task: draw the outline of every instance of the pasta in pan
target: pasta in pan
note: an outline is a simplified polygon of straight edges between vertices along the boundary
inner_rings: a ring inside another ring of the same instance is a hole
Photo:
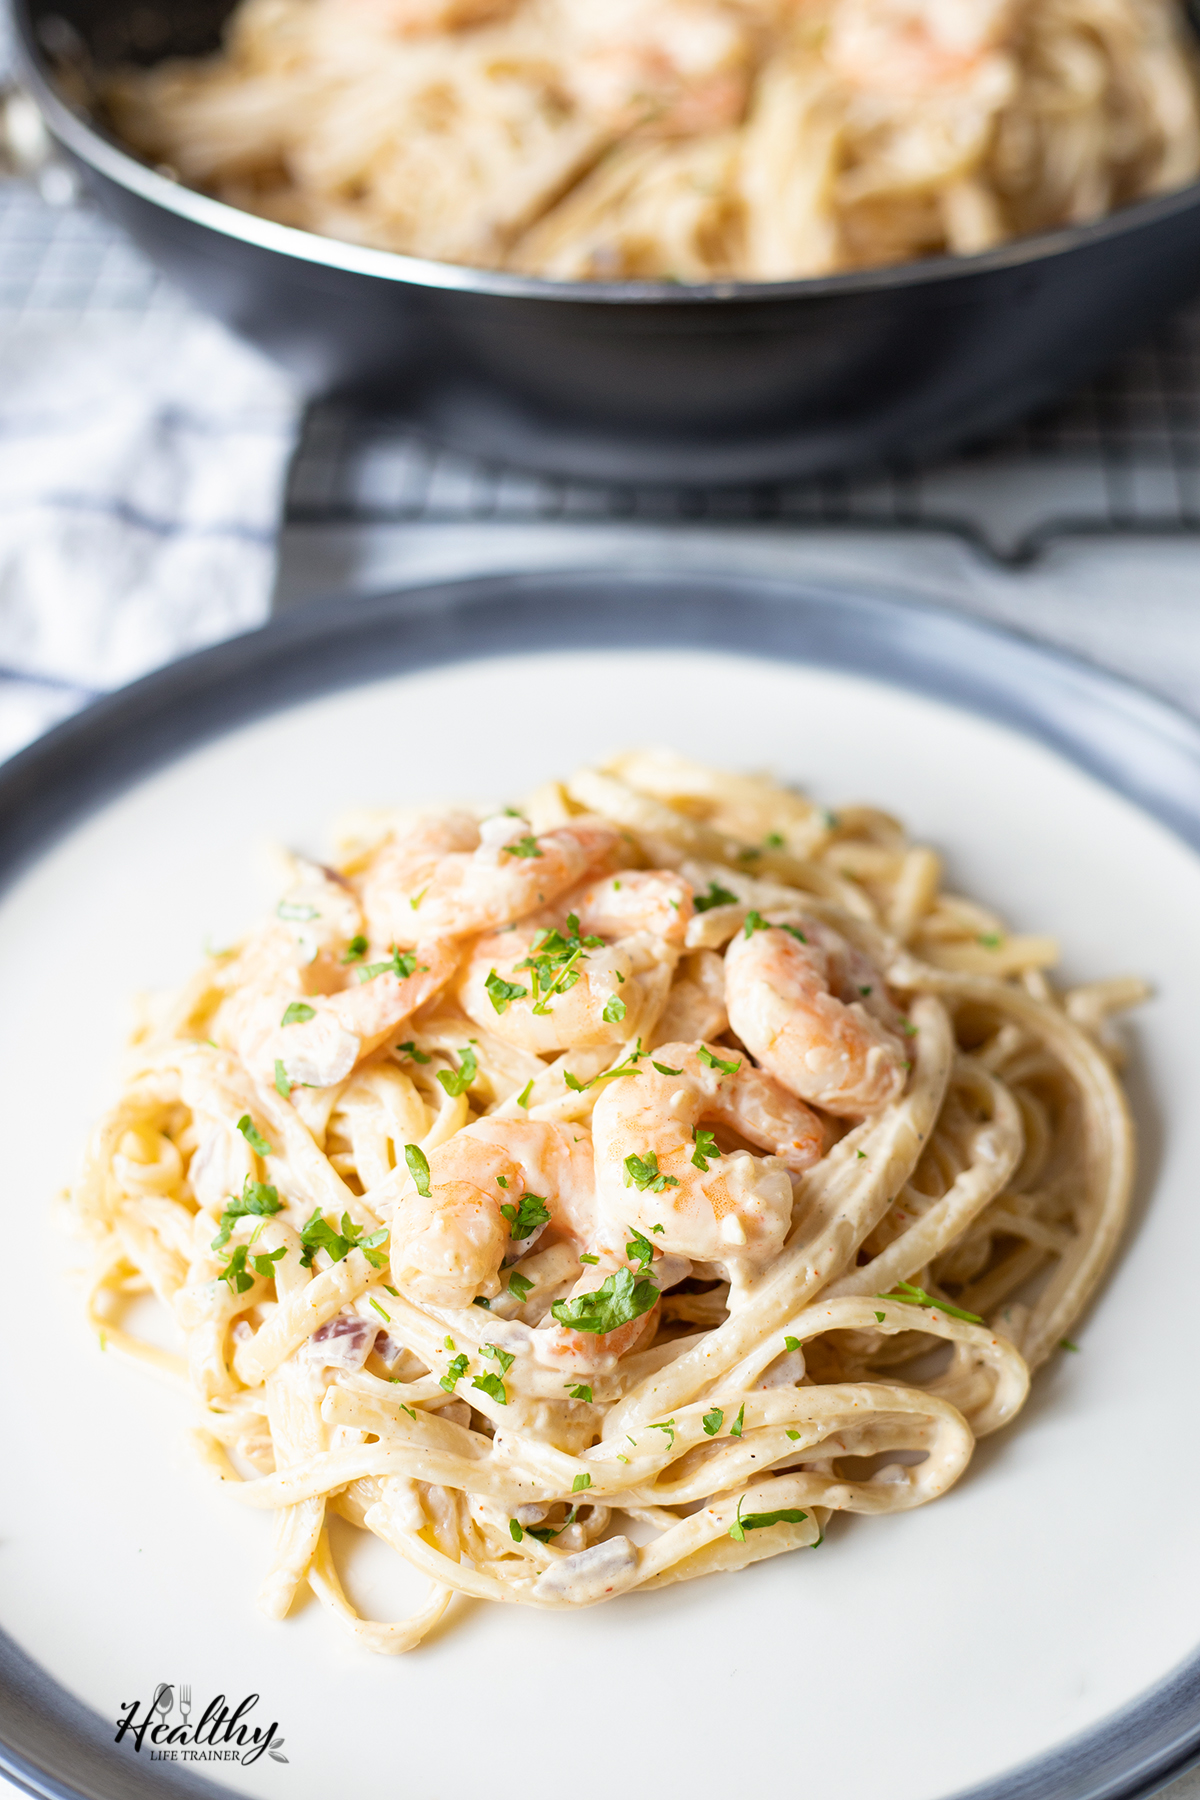
[[[1094,219],[1134,199],[1185,185],[1200,171],[1196,77],[1178,0],[240,0],[220,55],[121,73],[102,88],[115,127],[140,154],[237,206],[317,233],[429,258],[577,280],[780,280],[990,247],[1015,236]]]
[[[202,1408],[195,1446],[240,1502],[276,1512],[275,1550],[258,1604],[281,1619],[304,1582],[365,1646],[385,1653],[413,1648],[457,1594],[565,1610],[819,1545],[834,1512],[889,1513],[936,1499],[960,1477],[979,1437],[1006,1424],[1094,1291],[1123,1228],[1135,1157],[1110,1016],[1143,996],[1132,978],[1056,991],[1052,940],[1009,934],[994,913],[942,889],[939,858],[872,807],[829,813],[769,779],[722,774],[659,751],[632,753],[536,790],[518,810],[363,816],[347,821],[332,868],[295,858],[276,914],[147,1011],[135,1035],[125,1092],[95,1132],[72,1200],[97,1250],[89,1313],[105,1343],[189,1387]],[[361,1619],[344,1594],[326,1530],[331,1510],[378,1536],[431,1581],[428,1603],[397,1624]],[[182,1357],[136,1338],[121,1321],[129,1294],[154,1293],[183,1337]]]

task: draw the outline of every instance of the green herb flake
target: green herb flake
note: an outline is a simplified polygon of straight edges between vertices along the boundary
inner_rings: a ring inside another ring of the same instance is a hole
[[[716,1436],[722,1426],[724,1417],[723,1410],[714,1406],[702,1419],[702,1424],[705,1434],[711,1437]]]
[[[673,1450],[674,1443],[676,1434],[674,1417],[666,1422],[650,1426],[651,1429],[659,1430],[668,1435],[669,1441],[669,1449]]]
[[[678,1178],[659,1173],[657,1153],[651,1151],[644,1159],[632,1154],[626,1157],[624,1162],[625,1174],[624,1185],[628,1187],[632,1184],[640,1191],[663,1192],[666,1187],[680,1185]]]
[[[572,1493],[584,1491],[590,1488],[592,1484],[592,1479],[589,1473],[580,1473],[574,1478],[572,1486]]]
[[[397,1049],[416,1063],[422,1065],[428,1064],[431,1059],[428,1054],[418,1049],[412,1039],[398,1045]]]
[[[446,1392],[454,1392],[457,1382],[465,1376],[468,1364],[468,1356],[464,1353],[459,1353],[452,1360],[447,1370],[446,1375],[440,1378],[439,1385]]]
[[[710,1161],[718,1160],[721,1154],[712,1131],[697,1127],[693,1129],[692,1136],[695,1147],[690,1162],[702,1172],[708,1172]]]
[[[859,987],[858,992],[864,997],[870,996],[873,992],[873,988],[870,984]]]
[[[281,901],[276,908],[277,916],[284,920],[300,922],[310,922],[317,919],[321,916],[318,909],[309,904]]]
[[[800,929],[789,924],[784,923],[778,927],[801,943],[807,944],[809,941],[807,937]]]
[[[341,1261],[354,1249],[360,1250],[374,1268],[381,1268],[388,1258],[380,1247],[387,1241],[388,1227],[383,1227],[365,1236],[353,1223],[348,1213],[343,1213],[340,1233],[325,1218],[318,1207],[300,1230],[302,1246],[301,1267],[311,1268],[317,1251],[324,1248],[334,1263]]]
[[[493,1373],[488,1373],[472,1379],[471,1387],[486,1394],[497,1403],[503,1405],[507,1405],[507,1395],[505,1385],[501,1376]]]
[[[875,1311],[875,1318],[878,1323],[882,1323],[885,1319],[885,1314],[879,1311]]]
[[[625,1245],[625,1254],[627,1259],[638,1264],[640,1272],[645,1273],[653,1264],[654,1251],[647,1238],[635,1228],[631,1228],[631,1239]]]
[[[794,1336],[789,1335],[784,1337],[785,1350],[790,1353],[799,1351],[801,1347],[801,1343],[799,1339]]]
[[[517,1104],[524,1109],[528,1110],[530,1104],[530,1100],[535,1080],[531,1078],[517,1098]]]
[[[856,1150],[856,1158],[859,1160],[866,1160],[868,1154],[860,1150]]]
[[[591,1404],[593,1400],[593,1391],[591,1386],[586,1384],[567,1384],[567,1393],[572,1399],[586,1403]]]
[[[737,1516],[734,1525],[730,1527],[729,1536],[739,1542],[744,1542],[746,1532],[750,1530],[763,1529],[782,1523],[798,1524],[809,1518],[807,1512],[796,1509],[783,1509],[772,1512],[742,1514],[741,1509],[743,1501],[739,1500]]]
[[[737,904],[737,896],[713,881],[706,894],[694,896],[694,910],[699,914],[720,906]]]
[[[472,1299],[472,1304],[485,1310],[490,1310],[491,1302],[486,1296],[477,1296]]]
[[[508,855],[523,859],[536,858],[541,858],[543,854],[534,835],[529,833],[514,842],[503,846],[503,852]]]
[[[998,932],[979,933],[977,941],[983,947],[990,949],[999,949],[1004,942],[1002,934]]]
[[[415,1423],[417,1415],[415,1411],[412,1407],[405,1403],[399,1403],[400,1409],[406,1413]],[[398,1378],[388,1378],[392,1380],[398,1380]]]
[[[730,1435],[737,1438],[741,1438],[743,1433],[745,1405],[743,1402],[736,1419],[730,1430]]]
[[[500,1211],[510,1224],[510,1235],[513,1240],[523,1241],[549,1223],[551,1216],[549,1208],[541,1197],[526,1193],[518,1205],[502,1204]]]
[[[415,953],[401,951],[395,947],[390,957],[385,960],[364,965],[358,972],[359,982],[364,983],[387,973],[393,973],[398,980],[405,980],[413,974],[417,966]]]
[[[500,977],[494,967],[485,980],[484,986],[496,1013],[503,1016],[511,1002],[528,997],[529,993],[528,987],[507,981]]]
[[[509,1530],[512,1540],[516,1543],[522,1542],[525,1534],[523,1529],[519,1522],[515,1519],[509,1519]]]
[[[697,1050],[698,1060],[707,1067],[720,1070],[724,1075],[731,1075],[737,1072],[742,1066],[740,1060],[727,1062],[720,1059],[702,1043]]]
[[[969,1323],[981,1325],[985,1322],[980,1316],[955,1307],[944,1301],[933,1297],[924,1290],[906,1281],[899,1281],[894,1292],[876,1295],[875,1297],[923,1308],[939,1310],[949,1316]]]
[[[907,1036],[914,1037],[918,1034],[918,1029],[909,1019],[900,1019],[901,1031]]]
[[[530,1279],[514,1271],[509,1277],[508,1288],[508,1293],[522,1305],[536,1284]]]
[[[229,1199],[221,1216],[218,1236],[211,1242],[211,1248],[220,1249],[228,1242],[233,1224],[240,1218],[250,1216],[264,1218],[275,1215],[284,1209],[275,1186],[254,1181],[247,1176],[241,1195]]]
[[[292,1002],[287,1007],[282,1016],[281,1023],[284,1027],[299,1023],[304,1023],[316,1017],[316,1009],[303,1002]]]
[[[258,1155],[263,1157],[273,1154],[272,1147],[256,1129],[250,1116],[247,1112],[237,1121],[237,1128],[250,1146]]]
[[[785,1433],[786,1437],[792,1441],[799,1441],[801,1437],[800,1431],[788,1428]]]
[[[348,944],[347,949],[341,960],[343,964],[351,964],[362,960],[368,948],[368,941],[366,937],[360,934],[351,938]]]
[[[502,1372],[506,1374],[515,1360],[514,1354],[506,1352],[493,1344],[484,1344],[481,1348],[481,1354],[496,1361]]]
[[[1059,1347],[1067,1352],[1080,1353],[1080,1346],[1069,1338],[1064,1337],[1059,1340]]]
[[[281,1059],[275,1059],[274,1066],[274,1084],[277,1091],[283,1099],[289,1099],[293,1084],[288,1077],[284,1063]]]
[[[588,1253],[584,1253],[579,1256],[579,1261],[583,1264],[594,1266],[598,1266],[600,1260],[598,1256]]]
[[[667,1077],[676,1077],[682,1075],[683,1071],[679,1068],[675,1068],[656,1061],[652,1061],[652,1067],[660,1074]]]
[[[391,1324],[391,1318],[377,1301],[372,1297],[370,1300],[370,1304],[387,1323]]]
[[[469,1045],[459,1049],[460,1065],[457,1071],[437,1071],[436,1079],[449,1097],[456,1098],[465,1093],[470,1087],[478,1071],[478,1061],[474,1049]]]
[[[601,1015],[604,1022],[609,1023],[618,1023],[624,1020],[627,1010],[625,1003],[614,994],[607,1000]]]
[[[419,1195],[424,1198],[430,1198],[430,1170],[427,1158],[418,1145],[409,1144],[404,1147],[405,1161],[415,1186]]]
[[[744,938],[749,939],[758,931],[769,929],[768,923],[757,910],[751,910],[747,915],[744,924]]]
[[[783,849],[785,844],[785,840],[782,834],[778,832],[771,832],[764,838],[764,846],[768,849]]]
[[[610,1333],[640,1317],[653,1307],[659,1298],[658,1285],[647,1276],[636,1280],[631,1269],[623,1268],[607,1276],[599,1289],[554,1304],[550,1310],[556,1321],[569,1329],[602,1335]]]

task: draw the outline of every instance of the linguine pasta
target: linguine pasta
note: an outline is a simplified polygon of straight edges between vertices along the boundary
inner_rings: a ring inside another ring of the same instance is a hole
[[[1122,1231],[1135,1155],[1109,1016],[1143,997],[1129,978],[1056,990],[1054,941],[1009,933],[993,912],[942,889],[939,857],[867,805],[831,814],[770,779],[718,773],[662,751],[628,754],[535,791],[517,812],[362,816],[346,822],[333,868],[294,858],[278,909],[237,947],[214,954],[180,993],[150,1003],[132,1044],[124,1093],[95,1131],[72,1203],[96,1250],[89,1314],[104,1343],[188,1388],[200,1407],[194,1445],[237,1502],[276,1513],[275,1546],[258,1605],[282,1619],[303,1583],[368,1648],[392,1654],[416,1646],[457,1594],[565,1610],[819,1545],[834,1512],[889,1513],[936,1499],[966,1468],[976,1439],[1009,1422],[1094,1291]],[[427,1603],[401,1623],[364,1620],[346,1599],[326,1531],[331,1511],[384,1540],[431,1582]],[[122,1309],[140,1291],[155,1295],[182,1338],[176,1355],[132,1335]]]
[[[109,114],[126,142],[183,181],[261,215],[318,233],[422,257],[574,280],[773,280],[816,276],[947,252],[979,252],[1013,237],[1095,219],[1135,199],[1186,185],[1200,170],[1196,77],[1178,0],[240,0],[219,55],[123,72],[102,89]]]

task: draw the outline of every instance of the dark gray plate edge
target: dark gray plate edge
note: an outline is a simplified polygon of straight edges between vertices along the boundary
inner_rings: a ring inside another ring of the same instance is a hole
[[[1194,849],[1200,850],[1200,726],[1169,705],[1098,669],[1011,633],[906,597],[733,574],[571,570],[475,579],[308,606],[238,638],[195,653],[90,706],[14,757],[0,772],[0,889],[89,813],[159,767],[215,736],[307,698],[399,672],[525,651],[568,649],[704,649],[820,666],[869,677],[978,713],[1047,744],[1162,821]],[[1153,1688],[1103,1723],[955,1800],[1145,1800],[1200,1759],[1200,1650]],[[40,1800],[121,1800],[144,1791],[210,1799],[230,1792],[177,1770],[144,1786],[150,1767],[113,1751],[110,1728],[0,1633],[0,1770]],[[73,1756],[46,1753],[46,1724],[71,1732]],[[12,1730],[14,1712],[41,1722],[39,1754],[28,1755],[28,1732]]]

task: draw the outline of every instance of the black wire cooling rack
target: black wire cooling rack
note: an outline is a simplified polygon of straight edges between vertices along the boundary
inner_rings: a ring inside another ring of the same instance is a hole
[[[289,476],[285,520],[288,525],[584,522],[721,523],[950,533],[971,543],[983,556],[1011,566],[1028,564],[1065,535],[1200,534],[1200,308],[1179,315],[1146,346],[1121,358],[1102,378],[1016,429],[935,464],[799,483],[713,490],[594,485],[547,478],[441,450],[393,422],[359,416],[336,402],[320,402],[309,408]],[[17,321],[180,308],[184,303],[113,226],[76,196],[61,168],[43,177],[43,192],[23,181],[0,180],[0,330]]]

